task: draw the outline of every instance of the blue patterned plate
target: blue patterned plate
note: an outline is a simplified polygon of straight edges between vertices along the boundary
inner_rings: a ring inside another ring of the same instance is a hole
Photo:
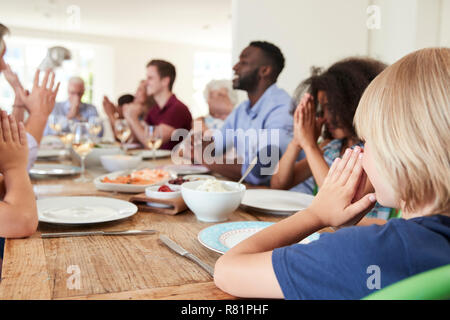
[[[223,254],[235,245],[261,230],[273,224],[272,222],[252,221],[242,221],[238,222],[233,222],[217,224],[206,228],[200,231],[198,235],[198,239],[201,244],[209,249],[217,252]],[[320,234],[314,233],[300,242],[301,243],[306,244],[312,241],[319,239]]]

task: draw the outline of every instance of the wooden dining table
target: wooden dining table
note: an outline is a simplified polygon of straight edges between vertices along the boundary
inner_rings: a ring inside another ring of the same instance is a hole
[[[188,210],[175,215],[139,211],[135,215],[123,220],[98,224],[71,226],[52,224],[40,222],[36,233],[25,239],[6,239],[0,287],[0,300],[11,299],[195,299],[236,299],[216,287],[211,276],[196,264],[170,250],[159,239],[159,234],[164,234],[209,265],[213,266],[220,255],[202,245],[196,237],[201,230],[215,224],[198,221],[193,213]],[[78,176],[50,177],[31,179],[37,199],[64,196],[93,196],[110,197],[129,201],[132,194],[98,191],[92,182],[81,183],[73,181]],[[131,229],[138,230],[153,229],[159,231],[155,234],[122,236],[92,236],[41,239],[41,233],[81,231],[111,231]],[[261,221],[278,222],[286,216],[248,212],[239,207],[230,217],[228,221]],[[144,162],[147,167],[156,167],[172,163],[169,157]],[[87,168],[86,176],[92,179],[107,172],[101,167]]]

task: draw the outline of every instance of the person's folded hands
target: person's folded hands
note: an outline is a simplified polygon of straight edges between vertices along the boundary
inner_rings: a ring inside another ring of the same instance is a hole
[[[323,226],[337,227],[357,224],[374,205],[376,200],[375,194],[371,193],[364,195],[363,190],[367,177],[363,169],[362,164],[363,153],[361,148],[356,147],[353,150],[347,149],[342,159],[338,158],[334,161],[321,188],[310,206],[307,210],[317,216]]]

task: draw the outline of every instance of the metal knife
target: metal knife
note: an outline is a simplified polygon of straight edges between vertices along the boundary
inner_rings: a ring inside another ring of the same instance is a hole
[[[174,251],[180,255],[189,259],[195,262],[196,263],[205,270],[212,276],[214,276],[214,269],[210,266],[202,261],[194,255],[183,248],[165,235],[160,235],[159,239],[167,246]]]
[[[47,238],[68,237],[87,236],[91,236],[102,235],[100,236],[109,235],[132,235],[149,234],[153,234],[157,232],[156,230],[128,230],[124,231],[99,231],[77,232],[73,232],[51,233],[43,233],[41,234],[41,238]]]

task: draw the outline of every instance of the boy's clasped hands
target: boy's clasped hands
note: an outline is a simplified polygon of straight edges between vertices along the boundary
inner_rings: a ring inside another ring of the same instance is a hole
[[[337,158],[333,163],[327,175],[321,188],[311,204],[306,210],[317,217],[323,227],[336,227],[353,225],[360,221],[369,210],[375,205],[376,199],[375,194],[371,193],[364,195],[364,188],[367,178],[367,176],[363,169],[363,149],[356,147],[353,149],[347,149],[342,158]]]

